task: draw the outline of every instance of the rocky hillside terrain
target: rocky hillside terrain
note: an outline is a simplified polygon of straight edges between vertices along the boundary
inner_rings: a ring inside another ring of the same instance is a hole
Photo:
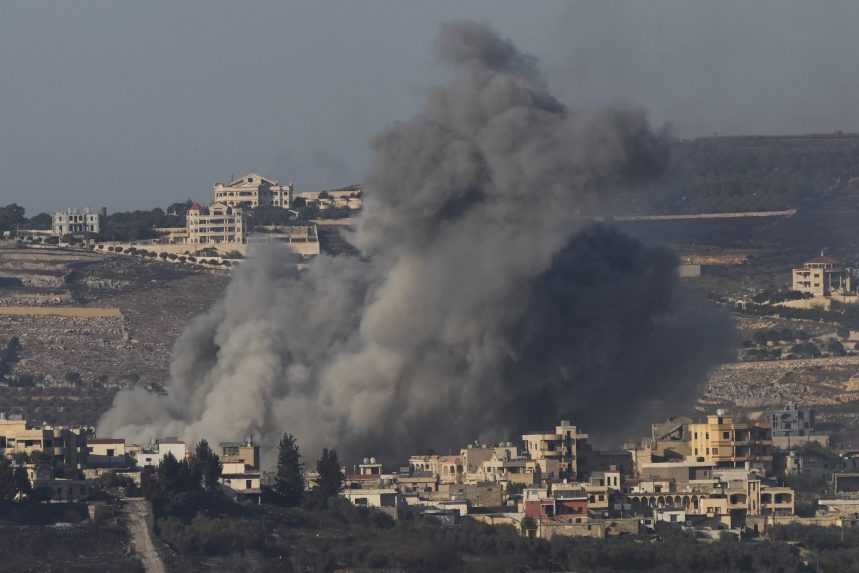
[[[190,320],[208,308],[220,295],[228,280],[227,272],[127,257],[98,255],[83,251],[26,249],[2,249],[0,253],[0,289],[0,352],[0,359],[5,365],[0,368],[0,411],[23,414],[35,420],[71,424],[94,424],[110,403],[117,390],[139,385],[153,392],[163,392],[163,384],[167,379],[172,345]],[[31,278],[51,276],[50,286]]]

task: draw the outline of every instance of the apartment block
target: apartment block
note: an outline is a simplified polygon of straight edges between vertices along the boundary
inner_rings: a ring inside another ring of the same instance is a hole
[[[240,208],[217,202],[207,207],[194,203],[187,213],[187,244],[194,245],[203,248],[209,247],[222,248],[234,245],[241,247],[247,244],[247,225],[244,211]]]
[[[792,270],[792,290],[811,294],[815,296],[830,296],[834,294],[849,294],[854,289],[851,270],[843,267],[838,260],[828,256],[821,255]]]
[[[289,208],[293,189],[293,184],[282,185],[277,181],[259,175],[255,173],[248,173],[228,183],[216,183],[213,188],[213,202],[236,208],[249,208],[268,207]]]
[[[562,420],[559,425],[555,427],[554,431],[529,433],[522,436],[526,452],[532,460],[537,461],[540,465],[544,479],[550,480],[567,478],[575,480],[580,470],[579,463],[580,453],[587,448],[588,435],[578,431],[576,427],[566,420]]]
[[[740,468],[748,466],[771,469],[773,460],[771,431],[768,427],[747,421],[740,421],[720,410],[714,415],[708,415],[705,423],[689,424],[692,452],[688,459],[709,464],[717,468]]]
[[[43,458],[50,461],[53,470],[67,476],[75,475],[80,472],[86,463],[88,455],[87,443],[88,437],[88,429],[76,427],[48,426],[31,426],[22,417],[10,418],[0,415],[0,453],[11,459],[20,454],[31,455],[42,454]]]
[[[60,237],[67,235],[75,235],[96,234],[100,233],[106,216],[106,209],[103,208],[97,211],[87,208],[82,209],[67,209],[64,211],[58,211],[53,214],[52,221],[52,226],[54,234]]]

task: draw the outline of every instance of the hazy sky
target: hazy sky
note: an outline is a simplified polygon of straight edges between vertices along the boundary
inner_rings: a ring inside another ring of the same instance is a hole
[[[631,103],[646,106],[655,122],[670,122],[678,136],[727,133],[859,130],[859,35],[853,29],[859,20],[859,2],[852,1],[627,0],[623,1],[477,0],[468,1],[346,0],[73,1],[6,0],[0,6],[0,203],[22,203],[30,213],[70,206],[106,206],[112,210],[161,206],[189,197],[207,201],[213,183],[252,169],[305,189],[348,184],[361,180],[370,158],[368,140],[389,123],[408,117],[440,74],[429,51],[439,21],[462,17],[486,20],[541,60],[550,85],[565,102],[585,107],[607,103]]]

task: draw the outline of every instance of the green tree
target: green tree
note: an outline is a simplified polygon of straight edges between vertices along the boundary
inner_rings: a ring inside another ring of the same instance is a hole
[[[51,215],[47,213],[39,213],[29,219],[29,227],[37,229],[49,229],[52,227],[53,219]]]
[[[344,478],[336,451],[325,448],[320,458],[317,462],[318,482],[316,493],[320,500],[324,503],[329,499],[337,496],[342,487]]]
[[[12,203],[4,207],[0,207],[0,231],[11,231],[17,229],[18,226],[26,222],[24,208],[14,203]]]
[[[285,433],[282,438],[279,445],[278,461],[274,489],[285,506],[294,507],[301,505],[305,487],[303,473],[303,465],[299,447],[293,434]]]
[[[14,470],[8,459],[1,455],[0,456],[0,502],[8,502],[15,498],[16,491],[14,474]]]
[[[161,489],[166,493],[172,494],[181,490],[181,483],[182,479],[180,463],[170,451],[162,459],[158,467],[157,474],[159,484]]]
[[[22,467],[15,468],[13,478],[16,494],[27,496],[32,492],[32,486],[27,473],[26,468]]]
[[[205,439],[201,439],[195,447],[195,454],[192,460],[192,474],[195,476],[199,475],[200,484],[205,489],[209,490],[215,487],[219,480],[222,470],[222,464],[218,456],[214,453]]]

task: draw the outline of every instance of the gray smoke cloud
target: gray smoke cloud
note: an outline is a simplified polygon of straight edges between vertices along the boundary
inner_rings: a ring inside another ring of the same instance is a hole
[[[617,434],[618,419],[630,420],[636,412],[656,412],[667,399],[674,407],[692,397],[710,366],[724,357],[731,324],[678,288],[675,258],[670,252],[644,245],[606,226],[589,226],[587,220],[640,193],[638,184],[660,175],[667,161],[667,136],[651,129],[642,110],[572,111],[551,96],[534,60],[484,24],[461,20],[443,25],[435,47],[439,58],[453,70],[449,82],[431,93],[419,115],[386,129],[373,143],[376,159],[366,185],[365,211],[351,238],[362,258],[318,256],[304,271],[295,271],[285,250],[263,249],[236,272],[223,300],[193,322],[176,344],[166,398],[137,390],[120,392],[99,425],[98,433],[144,440],[170,434],[216,442],[255,433],[271,449],[284,431],[293,432],[311,456],[324,446],[336,446],[350,459],[373,454],[392,459],[429,446],[445,451],[477,438],[508,439],[528,428],[550,426],[563,414],[595,433]]]

